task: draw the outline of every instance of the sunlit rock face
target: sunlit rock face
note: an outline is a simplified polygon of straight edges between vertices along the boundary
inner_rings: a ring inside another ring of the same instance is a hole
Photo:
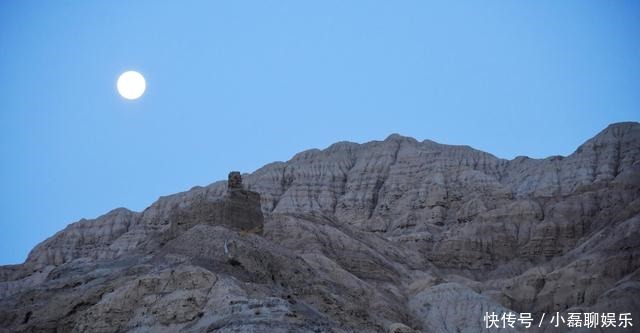
[[[531,312],[534,318],[558,312],[630,312],[635,321],[640,317],[640,139],[639,123],[618,123],[606,128],[567,157],[501,159],[466,146],[451,146],[394,135],[383,140],[362,144],[339,142],[326,149],[301,152],[288,161],[269,164],[250,174],[231,173],[228,180],[162,198],[140,213],[119,208],[93,220],[79,220],[37,246],[24,264],[0,267],[0,332],[484,332],[483,312]],[[505,329],[500,331],[567,332],[567,327],[555,328],[546,320],[542,327]]]

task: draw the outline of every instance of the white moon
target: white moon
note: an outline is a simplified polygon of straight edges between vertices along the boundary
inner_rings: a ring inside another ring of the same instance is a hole
[[[120,95],[126,99],[130,100],[134,100],[140,98],[146,90],[146,82],[143,76],[139,72],[133,71],[127,71],[120,75],[117,81],[117,89]]]

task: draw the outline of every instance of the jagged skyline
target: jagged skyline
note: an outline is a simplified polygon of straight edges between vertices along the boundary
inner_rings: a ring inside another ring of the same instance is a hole
[[[363,144],[339,142],[323,150],[315,149],[300,152],[287,162],[273,162],[249,174],[229,173],[227,180],[162,197],[139,213],[119,207],[97,218],[73,223],[35,247],[24,264],[0,267],[0,332],[64,331],[77,332],[353,332],[363,333],[486,332],[483,316],[489,313],[527,313],[538,322],[546,313],[567,317],[569,313],[610,313],[636,321],[640,315],[638,270],[640,263],[640,122],[612,123],[566,157],[502,159],[467,146],[453,146],[396,135]],[[546,320],[526,330],[532,332],[567,332],[569,325],[557,326]],[[504,332],[523,332],[505,326]]]

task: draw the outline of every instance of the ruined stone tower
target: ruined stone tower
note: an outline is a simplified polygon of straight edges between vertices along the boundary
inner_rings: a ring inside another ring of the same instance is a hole
[[[228,178],[228,190],[243,189],[241,173],[237,171],[233,171],[229,173]]]

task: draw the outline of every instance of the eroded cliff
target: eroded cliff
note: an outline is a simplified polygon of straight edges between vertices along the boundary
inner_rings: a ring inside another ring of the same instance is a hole
[[[339,142],[324,150],[310,150],[298,154],[289,161],[272,163],[244,177],[244,185],[235,173],[229,180],[161,198],[141,213],[119,208],[96,219],[77,222],[35,247],[24,264],[0,267],[0,332],[276,332],[280,331],[319,332],[486,332],[482,318],[485,311],[546,313],[589,312],[632,312],[633,318],[640,318],[640,258],[640,123],[613,124],[566,157],[501,159],[466,146],[451,146],[394,135],[384,140],[360,144]],[[547,324],[526,331],[554,332],[555,328]]]

